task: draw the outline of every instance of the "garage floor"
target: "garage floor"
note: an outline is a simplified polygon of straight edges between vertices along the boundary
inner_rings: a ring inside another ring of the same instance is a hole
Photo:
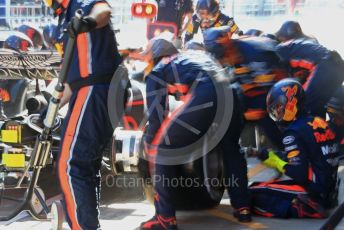
[[[232,216],[230,202],[226,195],[222,201],[220,206],[211,210],[192,212],[178,212],[177,216],[180,230],[201,230],[216,229],[216,230],[229,229],[300,229],[304,230],[309,229],[319,229],[325,220],[312,220],[308,219],[296,220],[288,220],[261,218],[255,217],[253,223],[244,224],[237,222]],[[138,229],[141,222],[150,218],[154,213],[154,208],[144,197],[143,188],[118,188],[114,186],[107,186],[104,182],[102,193],[101,215],[100,217],[102,229],[106,230],[114,229],[129,230]],[[50,222],[47,221],[43,222],[34,220],[23,212],[14,220],[7,222],[0,222],[0,229],[8,230],[11,229],[21,230],[30,229],[36,230],[41,229],[50,229]],[[254,159],[249,158],[249,176],[251,181],[262,180],[266,180],[276,176],[276,172],[261,165]],[[8,211],[13,210],[15,203],[7,201],[2,203],[0,210],[0,215],[4,215]],[[59,195],[54,194],[51,183],[46,193],[50,193],[55,196],[48,198],[50,203],[55,199],[59,199]],[[340,229],[344,230],[344,221],[342,221],[336,229]],[[125,175],[121,177],[134,178],[137,175]],[[341,188],[340,200],[343,201],[343,188]],[[64,224],[64,229],[68,229],[67,224]],[[344,169],[342,168],[341,174],[343,174]]]

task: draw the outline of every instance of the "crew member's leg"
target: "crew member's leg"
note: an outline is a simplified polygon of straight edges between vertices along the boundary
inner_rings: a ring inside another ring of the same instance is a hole
[[[175,150],[178,155],[178,148],[184,147],[195,142],[204,135],[212,123],[215,116],[216,108],[216,97],[215,90],[211,90],[211,85],[209,86],[199,86],[195,91],[193,96],[186,100],[184,105],[176,110],[163,124],[161,128],[163,132],[158,132],[161,136],[159,139],[161,140],[156,157],[155,172],[155,178],[154,185],[156,193],[154,198],[154,202],[156,210],[156,215],[150,220],[141,224],[141,229],[175,229],[176,227],[175,209],[172,203],[173,203],[170,193],[173,188],[169,186],[168,180],[171,180],[178,177],[178,165],[188,162],[175,161],[174,156],[168,156],[160,152],[163,149]]]
[[[225,172],[225,184],[229,193],[231,200],[232,205],[235,210],[234,215],[241,221],[251,221],[250,211],[250,198],[248,190],[247,165],[246,159],[244,154],[240,150],[239,140],[240,136],[243,126],[243,119],[240,107],[238,105],[238,101],[235,95],[232,119],[229,127],[225,135],[220,143],[221,148],[223,153],[223,161]]]
[[[290,218],[326,218],[326,213],[321,205],[309,197],[306,192],[304,188],[296,184],[291,180],[285,180],[283,181],[277,180],[273,181],[265,182],[257,182],[253,183],[250,187],[250,191],[252,195],[252,207],[255,214],[267,217]]]
[[[61,187],[64,197],[65,209],[68,222],[72,229],[96,229],[100,228],[98,219],[99,213],[98,207],[99,203],[100,177],[100,169],[103,149],[111,137],[113,130],[108,116],[107,105],[107,86],[91,86],[82,88],[77,92],[74,93],[70,102],[69,111],[65,123],[63,140],[61,144],[61,150],[58,159],[58,174]]]

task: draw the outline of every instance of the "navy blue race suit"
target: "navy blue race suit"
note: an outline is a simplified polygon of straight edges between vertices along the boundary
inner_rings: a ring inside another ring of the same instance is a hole
[[[235,22],[233,18],[226,15],[220,12],[220,14],[215,22],[212,27],[229,26],[231,27],[231,32],[234,33],[238,34],[242,32],[241,31]],[[201,20],[197,14],[195,14],[192,16],[192,20],[190,24],[188,25],[185,36],[185,40],[184,42],[186,43],[192,39],[195,33],[196,34],[197,34],[200,28],[203,31],[208,28],[201,27]]]
[[[107,101],[109,84],[114,73],[121,60],[116,45],[115,36],[111,25],[109,24],[101,28],[86,33],[82,33],[77,36],[76,43],[70,70],[67,77],[67,81],[72,89],[72,95],[70,99],[68,112],[66,116],[62,134],[61,148],[58,157],[58,176],[64,198],[65,209],[68,223],[72,229],[100,229],[98,217],[99,213],[100,179],[100,169],[102,157],[102,151],[112,136],[113,130],[109,117],[107,107]],[[63,31],[74,16],[77,9],[82,9],[85,15],[89,15],[95,4],[108,4],[102,0],[95,0],[83,1],[71,0],[68,4],[67,9],[59,15],[59,23],[58,27],[60,32],[58,39],[66,49],[68,37]],[[98,83],[93,82],[96,78]],[[79,84],[82,82],[87,84]]]
[[[319,117],[312,117],[302,116],[292,123],[283,133],[284,155],[288,163],[284,166],[285,174],[292,179],[286,180],[278,180],[266,182],[257,182],[251,185],[250,188],[252,195],[253,211],[261,215],[269,217],[280,217],[284,218],[293,217],[301,217],[324,218],[323,213],[318,211],[324,208],[330,208],[337,204],[337,177],[338,161],[341,156],[339,152],[339,143],[335,133],[330,128],[327,122]]]
[[[334,92],[341,86],[344,78],[344,62],[338,53],[334,51],[331,51],[321,45],[312,39],[304,38],[290,40],[280,44],[277,48],[277,52],[282,62],[288,66],[291,76],[300,79],[307,96],[306,109],[310,111],[312,115],[317,116],[325,117],[325,105],[329,100]]]
[[[225,54],[229,63],[234,69],[233,87],[237,88],[239,97],[244,109],[244,116],[246,121],[258,121],[258,125],[262,128],[271,141],[278,146],[281,146],[281,133],[275,124],[267,114],[266,105],[266,99],[269,89],[277,82],[287,76],[287,72],[280,63],[278,58],[274,52],[276,43],[271,39],[259,37],[244,37],[237,39],[231,39],[225,50]]]
[[[216,65],[211,58],[202,51],[187,51],[187,52],[167,58],[163,58],[160,62],[147,77],[147,99],[149,114],[149,123],[145,140],[149,147],[148,153],[156,157],[156,162],[159,162],[160,153],[159,149],[170,149],[183,147],[193,143],[203,136],[207,131],[211,125],[215,116],[217,106],[225,106],[217,104],[217,96],[215,88],[214,81],[208,72],[208,68],[212,68]],[[230,187],[229,194],[234,208],[249,207],[249,199],[247,185],[247,170],[246,161],[244,155],[240,153],[239,139],[242,126],[242,119],[239,107],[235,103],[230,127],[220,143],[220,148],[222,148],[224,157],[225,175],[228,179],[233,178],[238,178],[238,186]],[[156,193],[155,200],[156,214],[161,218],[175,218],[175,209],[172,204],[171,197],[169,193],[170,188],[161,180],[155,182],[155,187]],[[155,175],[167,178],[179,178],[178,172],[178,165],[169,165],[155,164]],[[168,117],[168,95],[174,95],[184,101],[184,104],[179,107]]]

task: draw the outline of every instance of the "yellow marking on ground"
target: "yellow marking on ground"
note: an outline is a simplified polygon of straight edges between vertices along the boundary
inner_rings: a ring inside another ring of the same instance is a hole
[[[241,225],[242,225],[251,229],[265,229],[269,228],[269,227],[261,223],[255,222],[254,221],[247,223],[239,222],[235,217],[230,214],[228,214],[217,209],[213,209],[213,210],[208,211],[209,214],[216,217],[227,220],[228,221]]]
[[[232,215],[222,211],[218,209],[214,209],[207,212],[209,213],[209,214],[216,217],[241,225],[242,225],[251,229],[265,229],[269,228],[269,227],[261,223],[256,222],[244,223],[240,222]],[[248,178],[251,178],[258,174],[266,169],[267,169],[267,167],[261,163],[259,163],[253,167],[249,170],[248,171]]]
[[[259,163],[253,167],[249,170],[248,171],[248,177],[249,179],[253,177],[266,169],[267,169],[267,167],[261,163]]]

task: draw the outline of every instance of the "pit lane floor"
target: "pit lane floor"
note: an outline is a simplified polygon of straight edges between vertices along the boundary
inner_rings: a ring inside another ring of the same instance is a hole
[[[100,219],[103,230],[113,229],[128,230],[138,229],[141,222],[150,218],[154,213],[154,207],[145,199],[142,187],[128,188],[132,186],[122,186],[118,181],[135,180],[138,176],[134,174],[126,175],[117,177],[117,183],[113,183],[112,177],[105,178],[102,190],[102,203],[100,209]],[[201,230],[216,229],[216,230],[229,229],[300,229],[304,230],[309,229],[319,229],[326,220],[300,219],[301,220],[293,219],[286,220],[255,217],[252,223],[244,224],[238,222],[232,217],[231,212],[230,202],[226,194],[221,202],[221,205],[214,209],[194,212],[178,212],[177,214],[179,229],[184,230]],[[14,220],[6,222],[0,222],[0,229],[9,230],[15,229],[20,230],[32,229],[36,230],[41,229],[50,229],[50,221],[36,221],[24,213],[18,216]],[[250,181],[266,180],[277,175],[275,171],[264,167],[257,160],[249,158],[249,173]],[[0,216],[14,208],[12,203],[3,203],[0,209]],[[344,195],[344,187],[340,188],[339,200],[343,203]],[[344,230],[344,220],[335,228]],[[56,194],[48,199],[50,203],[55,199],[59,198]],[[344,166],[340,170],[341,177],[344,179]],[[65,222],[63,229],[69,229]],[[47,194],[49,193],[49,189],[45,189]],[[51,189],[51,186],[46,187]]]

